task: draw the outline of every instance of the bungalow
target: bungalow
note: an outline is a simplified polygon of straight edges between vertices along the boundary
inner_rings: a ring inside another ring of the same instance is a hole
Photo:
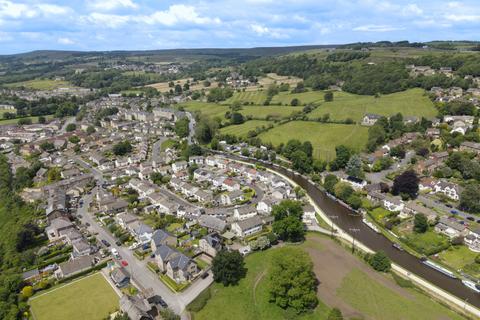
[[[94,264],[94,257],[86,255],[88,256],[81,256],[77,258],[59,264],[58,268],[55,272],[55,277],[58,279],[66,278],[87,270],[91,268]]]
[[[449,237],[450,238],[454,238],[462,236],[466,236],[468,234],[468,230],[466,226],[459,223],[454,219],[451,219],[445,216],[440,218],[439,222],[435,227],[435,231],[439,233],[443,234]]]
[[[221,233],[225,230],[226,226],[226,222],[218,218],[208,215],[202,215],[197,218],[197,220],[199,225],[208,229],[209,232],[217,232]]]
[[[403,210],[404,206],[404,204],[400,199],[396,198],[377,192],[372,192],[368,193],[367,198],[375,203],[379,204],[386,209],[393,212],[399,212]]]
[[[128,202],[124,200],[119,198],[120,199],[114,199],[114,201],[106,203],[100,206],[100,211],[107,214],[114,214],[118,213],[123,212],[128,208]]]
[[[151,320],[155,319],[156,311],[152,310],[152,306],[148,302],[146,299],[144,299],[138,295],[136,296],[131,296],[124,294],[121,298],[119,304],[122,311],[127,314],[129,319],[134,320]]]
[[[215,257],[218,252],[222,249],[221,240],[219,236],[215,233],[213,233],[205,236],[199,240],[199,249],[203,252],[212,257]]]
[[[206,191],[202,190],[203,189],[198,189],[195,193],[194,191],[193,197],[197,200],[204,203],[208,203],[213,201],[213,195],[211,191],[210,190]]]
[[[234,209],[234,218],[239,221],[248,219],[253,217],[257,215],[257,212],[255,207],[247,205],[248,206],[244,206],[240,207]]]
[[[435,139],[440,137],[440,129],[436,128],[428,128],[426,131],[425,135],[430,138]]]
[[[433,190],[434,194],[439,192],[444,194],[451,199],[458,201],[460,197],[460,190],[458,185],[445,181],[441,181],[434,185]]]
[[[372,126],[383,116],[376,114],[366,113],[368,114],[365,114],[362,120],[362,123],[360,123],[364,126]]]
[[[244,193],[240,190],[237,190],[230,192],[222,194],[221,194],[220,198],[222,205],[231,205],[237,202],[240,202],[244,200]]]
[[[424,206],[418,204],[413,201],[409,201],[404,207],[404,210],[401,212],[407,215],[411,215],[422,214],[426,216],[429,222],[430,221],[434,221],[438,214],[433,210]]]
[[[263,223],[261,219],[259,217],[255,216],[248,219],[232,223],[231,228],[232,230],[238,237],[243,238],[261,232],[263,227]]]

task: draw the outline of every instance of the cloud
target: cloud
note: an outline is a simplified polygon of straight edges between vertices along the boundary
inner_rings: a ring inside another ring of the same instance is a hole
[[[221,20],[218,18],[213,18],[202,16],[197,12],[195,7],[187,5],[180,4],[170,6],[167,10],[163,11],[157,11],[152,14],[148,16],[139,17],[138,21],[142,22],[142,21],[148,24],[161,24],[167,26],[173,26],[179,24],[186,23],[202,25],[211,24],[220,24]]]
[[[109,11],[124,8],[136,9],[139,6],[131,0],[93,0],[88,2],[88,6],[93,9],[95,10],[102,11]]]
[[[276,39],[285,39],[289,37],[287,33],[283,31],[284,32],[280,32],[280,30],[274,30],[265,26],[258,24],[252,24],[251,23],[250,28],[256,35],[261,36],[267,36]]]
[[[400,27],[395,27],[387,25],[375,25],[369,24],[371,25],[364,25],[353,28],[353,31],[372,32],[386,32],[403,30],[405,29]]]
[[[50,4],[42,3],[44,4],[40,4],[36,5],[36,6],[42,14],[47,15],[45,16],[54,15],[63,15],[69,13],[71,10],[71,8],[67,7]]]
[[[66,45],[70,45],[75,44],[75,42],[69,38],[67,37],[61,37],[57,39],[57,42],[60,44]]]
[[[22,17],[31,18],[36,16],[37,14],[34,9],[27,5],[26,4],[16,3],[10,1],[4,0],[0,0],[0,17],[11,18],[13,18],[17,19]]]
[[[409,4],[403,8],[402,13],[405,15],[421,15],[423,14],[423,10],[416,4]]]
[[[480,15],[470,14],[448,14],[444,17],[448,20],[456,22],[480,22]]]
[[[126,16],[94,12],[87,16],[80,18],[86,24],[93,24],[102,26],[113,29],[117,28],[126,24],[131,20],[131,16]]]

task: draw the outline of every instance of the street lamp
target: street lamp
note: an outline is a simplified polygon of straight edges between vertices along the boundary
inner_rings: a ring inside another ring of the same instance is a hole
[[[331,238],[335,237],[334,236],[334,232],[336,232],[336,229],[334,229],[334,225],[333,220],[335,220],[339,218],[338,216],[334,215],[328,215],[329,219],[330,217],[331,223]]]
[[[349,228],[349,231],[352,232],[352,253],[354,253],[355,249],[355,233],[360,232],[360,229],[358,228]]]

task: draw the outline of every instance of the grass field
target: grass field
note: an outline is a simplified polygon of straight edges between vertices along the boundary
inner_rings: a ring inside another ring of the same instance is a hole
[[[475,263],[475,259],[478,254],[472,251],[465,245],[459,246],[452,246],[448,249],[438,254],[438,259],[444,264],[451,267],[455,270],[459,270],[470,264]],[[478,276],[477,274],[473,276]]]
[[[273,122],[261,120],[251,120],[239,125],[233,125],[222,128],[220,131],[221,134],[227,134],[234,135],[240,137],[246,137],[249,131],[253,131],[258,127],[267,126]]]
[[[211,118],[215,117],[219,117],[223,119],[226,112],[229,111],[229,107],[227,106],[214,103],[191,101],[192,102],[183,103],[179,105],[184,107],[188,111],[194,112],[198,111],[202,113],[202,114]]]
[[[269,73],[264,77],[259,78],[258,84],[262,86],[267,87],[271,84],[276,83],[276,84],[287,83],[293,88],[297,83],[302,81],[302,79],[292,76],[281,76],[274,73]]]
[[[371,96],[363,96],[342,92],[334,92],[334,101],[330,102],[324,102],[317,108],[309,114],[309,119],[315,119],[321,117],[325,114],[330,114],[330,118],[334,120],[343,120],[350,118],[356,121],[361,121],[365,113],[371,113],[389,116],[400,112],[405,116],[415,116],[419,118],[423,117],[430,118],[437,115],[437,111],[428,97],[423,95],[424,91],[421,89],[412,89],[405,91],[387,95],[383,95],[378,98]]]
[[[99,320],[103,319],[119,308],[119,297],[100,272],[93,275],[71,283],[40,295],[32,297],[29,301],[35,320],[63,320],[67,319],[72,320]]]
[[[169,92],[171,88],[172,89],[174,89],[169,86],[169,82],[161,82],[157,83],[154,83],[146,86],[148,87],[152,87],[163,93],[164,92]],[[208,90],[212,88],[218,87],[218,83],[216,82],[210,83],[212,84],[208,87],[203,86],[203,81],[199,81],[198,83],[190,85],[190,90],[192,91],[199,90],[203,89]],[[175,85],[179,84],[183,87],[184,84],[189,80],[192,82],[193,78],[191,78],[187,79],[181,79],[174,81]]]
[[[445,307],[433,302],[428,297],[413,290],[406,290],[410,297],[401,294],[372,280],[367,274],[357,269],[354,269],[343,279],[341,287],[337,291],[337,295],[341,297],[343,300],[362,313],[372,319],[387,319],[394,320],[417,319],[464,319]]]
[[[6,109],[0,109],[0,117],[3,117],[3,114],[7,112],[12,113],[16,113],[16,112],[15,108],[14,110]]]
[[[408,245],[421,254],[430,255],[441,251],[441,250],[449,245],[449,239],[445,236],[437,233],[431,230],[420,234],[414,233],[408,234],[405,238]]]
[[[303,108],[302,107],[280,106],[243,106],[240,112],[245,116],[250,116],[256,119],[281,119],[288,118],[292,113],[297,112],[301,112]]]
[[[312,319],[326,320],[328,312],[330,307],[337,307],[341,309],[345,319],[359,319],[382,320],[386,319],[403,320],[415,319],[454,320],[459,320],[463,318],[424,295],[414,290],[400,287],[390,277],[376,272],[360,260],[329,238],[315,234],[310,233],[304,243],[298,246],[292,246],[297,250],[305,250],[311,258],[314,265],[314,271],[320,283],[317,294],[321,302],[313,313],[299,316],[285,311],[268,301],[269,273],[269,266],[275,253],[287,248],[270,249],[266,251],[249,255],[245,260],[248,270],[246,278],[241,280],[238,286],[228,287],[215,283],[210,288],[211,297],[200,311],[193,314],[193,319],[198,320],[216,319],[221,320],[246,320],[289,319],[293,320]]]
[[[18,119],[4,119],[0,120],[0,126],[2,125],[6,125],[17,124],[20,118],[16,118]],[[32,116],[30,117],[24,117],[32,120],[32,123],[38,123],[38,117],[36,116]],[[48,120],[50,120],[54,118],[54,116],[52,115],[48,115],[44,117]]]
[[[255,91],[247,91],[235,92],[233,96],[222,103],[223,104],[231,104],[238,101],[238,102],[242,103],[246,102],[255,104],[256,105],[262,105],[265,101],[267,97],[266,91],[262,90],[259,90]]]
[[[72,87],[72,85],[67,81],[59,80],[59,81],[48,79],[37,79],[33,80],[25,81],[21,82],[11,83],[4,85],[7,87],[13,88],[24,87],[29,89],[40,90],[51,90],[63,87]]]
[[[291,101],[295,98],[299,100],[301,104],[316,103],[320,103],[324,101],[324,91],[306,91],[308,92],[298,93],[282,92],[272,98],[272,104],[276,104],[280,103],[283,105],[290,105]]]
[[[314,122],[296,121],[292,121],[274,128],[266,132],[259,135],[260,139],[265,142],[270,142],[275,145],[282,143],[286,143],[291,139],[297,139],[301,141],[310,141],[314,148],[314,157],[319,159],[332,160],[335,156],[335,147],[342,144],[359,151],[363,149],[367,141],[368,133],[368,128],[354,125],[332,124],[326,124]]]

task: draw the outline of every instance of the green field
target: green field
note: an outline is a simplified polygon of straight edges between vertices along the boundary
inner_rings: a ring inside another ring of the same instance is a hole
[[[249,116],[255,119],[281,119],[288,118],[292,113],[297,112],[301,112],[303,108],[302,107],[280,106],[243,106],[240,112],[242,114],[245,116]]]
[[[475,259],[479,254],[474,252],[464,245],[460,246],[452,246],[448,249],[438,254],[438,259],[444,264],[450,267],[455,270],[460,270],[465,268],[466,266],[475,265]],[[479,272],[470,272],[475,270],[469,270],[468,266],[466,272],[471,274],[471,275],[476,277],[480,276]]]
[[[43,294],[32,297],[29,301],[35,320],[63,320],[67,319],[72,320],[99,320],[104,319],[111,313],[119,308],[119,298],[111,286],[105,279],[101,273],[97,273],[93,275],[52,290]]]
[[[213,103],[192,101],[191,102],[183,103],[179,105],[185,108],[185,110],[193,112],[200,112],[204,115],[211,118],[215,117],[219,117],[224,120],[225,113],[230,110],[228,106]]]
[[[266,132],[259,135],[260,139],[265,142],[269,142],[275,145],[282,143],[286,143],[291,139],[297,139],[301,141],[310,141],[314,148],[314,157],[319,159],[332,160],[335,156],[335,147],[339,145],[343,144],[355,150],[359,151],[363,149],[367,141],[368,133],[368,128],[355,125],[329,124],[301,121],[292,121],[274,128]]]
[[[288,92],[281,92],[277,95],[272,98],[272,104],[276,104],[280,103],[283,105],[290,105],[291,101],[295,98],[299,100],[301,105],[302,104],[315,103],[319,103],[324,101],[324,91],[308,91],[306,92],[293,94]]]
[[[408,298],[392,289],[382,285],[375,281],[365,273],[357,269],[354,269],[343,279],[341,287],[337,290],[337,295],[341,297],[344,301],[367,316],[372,319],[386,319],[393,320],[416,319],[464,319],[461,316],[456,314],[452,311],[436,303],[426,296],[413,290],[408,290],[410,297]]]
[[[17,119],[4,119],[0,120],[0,126],[2,125],[6,125],[17,124],[20,118],[15,118]],[[38,123],[38,118],[40,118],[36,116],[33,116],[29,117],[24,117],[32,120],[32,123]],[[48,115],[44,117],[48,120],[47,121],[52,119],[55,117],[52,115]]]
[[[258,127],[267,126],[273,122],[261,120],[251,120],[239,125],[233,125],[222,128],[220,131],[221,134],[227,134],[234,135],[240,137],[246,137],[248,133],[248,132],[253,131]]]
[[[225,104],[231,104],[238,101],[239,102],[243,104],[245,102],[252,103],[256,105],[262,105],[265,101],[267,97],[266,91],[260,90],[256,91],[247,91],[235,92],[233,96],[222,103]]]
[[[269,284],[268,269],[274,253],[286,248],[282,248],[251,254],[246,259],[246,266],[248,270],[246,278],[241,280],[238,286],[225,287],[221,284],[215,283],[209,288],[212,296],[203,309],[199,312],[194,314],[193,319],[198,320],[249,320],[291,319],[292,314],[287,312],[274,304],[269,302],[269,295],[268,290]],[[328,309],[325,305],[320,304],[313,313],[298,317],[293,319],[325,319]]]
[[[355,121],[361,121],[365,113],[371,113],[389,116],[400,112],[405,116],[411,116],[431,118],[437,115],[437,111],[428,97],[423,95],[424,90],[420,89],[412,89],[405,91],[387,95],[383,95],[378,98],[371,96],[364,96],[341,92],[334,92],[334,101],[330,102],[324,102],[317,108],[309,114],[309,119],[317,119],[328,113],[332,120],[344,120],[349,118]]]
[[[427,232],[423,233],[413,233],[409,234],[405,237],[406,241],[405,242],[416,251],[427,256],[441,251],[445,248],[449,246],[449,239],[445,236],[437,233],[432,230],[428,230]]]
[[[11,88],[25,87],[25,88],[37,90],[51,90],[63,87],[72,87],[72,86],[68,81],[60,80],[59,81],[48,79],[34,79],[36,80],[32,80],[20,82],[6,84],[5,86]]]

